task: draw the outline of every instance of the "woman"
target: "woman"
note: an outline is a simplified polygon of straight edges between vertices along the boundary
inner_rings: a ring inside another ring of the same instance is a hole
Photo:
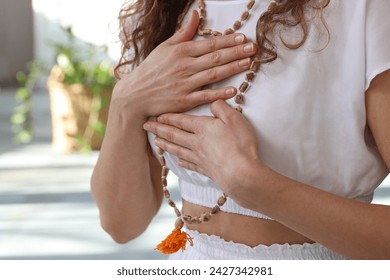
[[[390,258],[389,206],[370,205],[373,192],[387,174],[390,163],[390,92],[390,60],[389,19],[390,3],[385,0],[342,1],[338,0],[255,1],[233,0],[229,1],[181,1],[176,10],[166,1],[139,1],[129,15],[138,19],[137,24],[130,24],[126,13],[123,33],[125,42],[121,67],[132,63],[137,66],[129,73],[124,73],[114,90],[106,136],[92,179],[92,190],[100,210],[102,225],[117,242],[125,242],[142,233],[158,210],[164,194],[179,217],[177,227],[185,223],[187,246],[170,257],[174,259],[298,259]],[[165,180],[167,167],[179,176],[184,209],[179,210],[170,199]],[[173,35],[177,21],[188,23]],[[134,51],[129,59],[128,49],[131,45]],[[225,30],[228,35],[217,36]],[[229,29],[238,30],[233,35]],[[198,34],[193,38],[199,25]]]

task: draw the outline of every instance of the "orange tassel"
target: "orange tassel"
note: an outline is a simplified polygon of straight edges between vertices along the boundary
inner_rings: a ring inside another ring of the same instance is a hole
[[[188,240],[191,246],[193,246],[193,241],[191,237],[185,232],[181,232],[181,226],[179,226],[174,229],[171,234],[166,237],[161,243],[156,246],[155,250],[158,250],[164,254],[171,254],[177,252],[180,248],[183,252],[186,248],[186,244]]]

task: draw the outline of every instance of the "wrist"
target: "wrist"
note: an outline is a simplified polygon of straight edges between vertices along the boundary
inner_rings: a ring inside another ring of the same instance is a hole
[[[273,177],[274,172],[259,159],[251,158],[247,158],[244,160],[239,161],[239,163],[229,186],[228,195],[237,203],[243,207],[254,210],[260,205],[264,205],[263,201],[267,200],[269,197],[273,197],[272,191],[272,187],[269,182],[273,180],[274,176]]]
[[[137,102],[132,102],[131,100],[123,99],[113,99],[111,102],[109,112],[109,116],[107,124],[107,130],[111,127],[116,127],[115,130],[119,129],[121,130],[128,131],[129,129],[134,130],[134,129],[143,131],[143,125],[149,118],[145,111],[139,106]]]
[[[117,82],[113,90],[112,95],[112,100],[110,106],[110,111],[112,106],[112,111],[120,115],[132,117],[136,116],[146,121],[149,117],[147,103],[143,93],[146,91],[138,88],[129,75],[122,79]]]

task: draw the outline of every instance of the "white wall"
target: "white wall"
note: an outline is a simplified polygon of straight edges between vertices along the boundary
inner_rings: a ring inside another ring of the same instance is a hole
[[[53,52],[49,44],[50,41],[56,41],[61,40],[61,34],[59,26],[67,27],[72,26],[75,34],[80,40],[89,42],[98,45],[107,44],[109,47],[109,56],[116,62],[119,57],[120,51],[120,45],[118,41],[118,24],[117,17],[124,0],[110,0],[106,1],[92,0],[32,0],[34,13],[35,57],[48,63],[53,63]]]

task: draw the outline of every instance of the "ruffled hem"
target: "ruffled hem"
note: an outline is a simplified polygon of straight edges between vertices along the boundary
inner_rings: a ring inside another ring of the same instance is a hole
[[[346,259],[345,257],[329,249],[318,243],[290,244],[274,244],[270,246],[260,245],[253,247],[231,241],[225,241],[219,236],[203,234],[186,228],[186,232],[193,238],[194,243],[193,247],[187,245],[187,249],[183,252],[178,252],[172,255],[169,259],[180,260],[264,260],[335,260]]]

